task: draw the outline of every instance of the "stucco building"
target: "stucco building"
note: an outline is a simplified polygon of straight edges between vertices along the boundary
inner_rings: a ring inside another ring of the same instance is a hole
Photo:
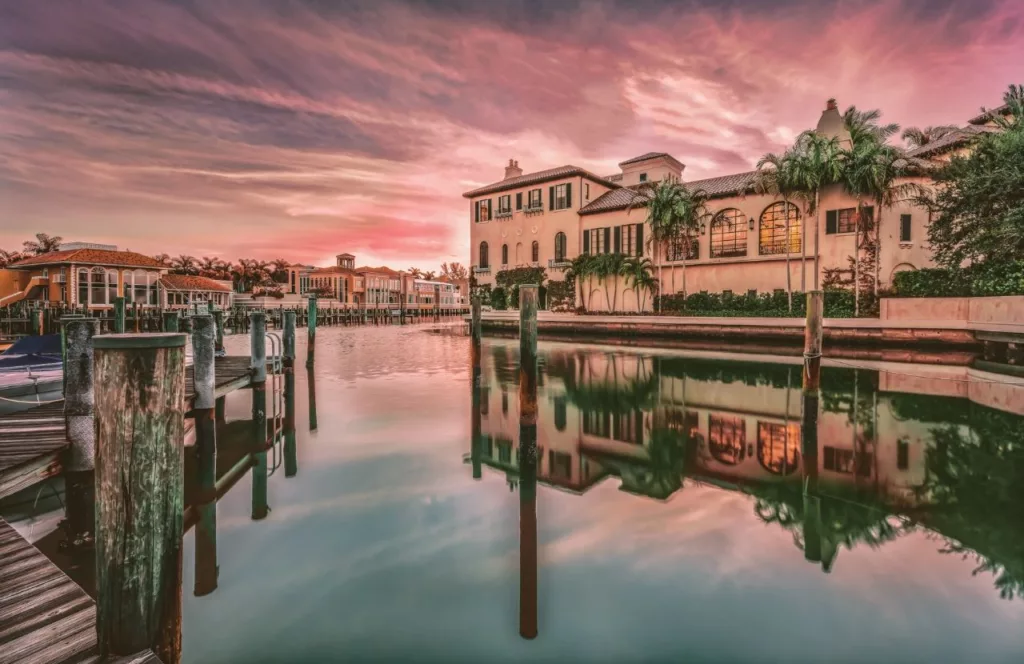
[[[764,292],[786,288],[787,257],[793,290],[811,289],[827,268],[848,268],[848,257],[854,256],[856,200],[836,184],[823,191],[816,220],[800,206],[754,190],[755,170],[699,180],[686,180],[684,163],[668,153],[652,152],[620,162],[620,172],[604,177],[571,165],[525,174],[514,159],[509,162],[502,180],[463,194],[469,203],[472,271],[479,285],[494,285],[497,271],[525,266],[544,267],[550,280],[561,280],[571,260],[582,253],[619,253],[648,256],[659,269],[661,294],[681,292],[685,265],[686,293],[758,290]],[[692,189],[703,189],[709,196],[709,214],[689,243],[676,242],[656,248],[649,245],[642,185],[664,180],[681,181]],[[869,207],[866,213],[880,224],[879,278],[884,287],[896,272],[933,266],[927,240],[928,211],[907,201],[879,210]],[[974,134],[992,130],[991,115],[981,115],[965,127],[937,141],[906,153],[913,175],[905,180],[926,185],[928,169],[966,148]],[[619,277],[600,283],[584,283],[583,294],[590,310],[608,309],[610,300],[618,311],[636,311],[639,307],[637,293]],[[850,137],[834,101],[829,101],[817,122],[816,131],[849,147]],[[651,309],[653,299],[648,297],[644,309]]]

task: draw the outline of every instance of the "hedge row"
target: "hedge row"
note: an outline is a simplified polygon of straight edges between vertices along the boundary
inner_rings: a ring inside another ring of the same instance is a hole
[[[682,294],[659,296],[656,300],[656,309],[664,313],[692,316],[751,317],[804,317],[806,313],[806,295],[801,292],[793,292],[793,310],[789,311],[786,291],[778,290],[771,293],[758,293],[754,290],[744,294],[735,294],[729,291],[718,293],[698,292],[683,298]],[[824,316],[831,318],[854,317],[854,300],[852,291],[840,290],[824,290]]]
[[[893,295],[900,297],[947,297],[1024,295],[1024,261],[1001,263],[988,262],[961,269],[924,269],[897,273],[893,279]]]

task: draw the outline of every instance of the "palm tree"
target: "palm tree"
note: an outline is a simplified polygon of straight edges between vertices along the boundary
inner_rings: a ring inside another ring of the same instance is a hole
[[[199,272],[197,261],[194,257],[182,254],[170,260],[171,268],[174,273],[186,275],[197,275]]]
[[[586,309],[586,302],[584,296],[584,279],[588,279],[592,271],[594,255],[586,254],[580,254],[572,260],[570,265],[565,272],[565,280],[574,279],[579,286],[580,304],[580,308]]]
[[[819,247],[820,225],[820,193],[826,186],[839,182],[842,176],[843,161],[837,137],[825,137],[812,130],[805,132],[798,137],[792,155],[792,174],[796,190],[804,200],[808,215],[814,214],[814,289],[819,290],[820,268],[820,252]],[[802,237],[803,252],[806,256],[806,237]],[[801,287],[805,291],[805,282],[802,268]]]
[[[27,241],[23,242],[24,252],[37,255],[53,252],[58,250],[63,240],[62,236],[51,236],[45,233],[37,233],[34,240]]]
[[[613,291],[613,296],[610,307],[610,311],[614,313],[617,307],[618,281],[618,277],[622,276],[624,271],[625,255],[621,253],[606,254],[604,258],[606,276],[611,283]],[[605,284],[606,304],[608,300],[608,284]]]
[[[1005,114],[987,110],[983,108],[982,111],[989,114],[998,127],[1004,130],[1012,129],[1021,125],[1024,121],[1024,85],[1015,84],[1011,84],[1004,94],[1003,99],[1006,110]]]
[[[763,155],[757,164],[757,172],[754,179],[754,187],[757,192],[770,194],[777,198],[781,198],[785,205],[785,229],[786,273],[788,308],[792,312],[791,246],[790,211],[791,200],[802,192],[801,184],[797,176],[797,158],[794,148],[781,154],[769,153]],[[801,246],[805,246],[804,235],[801,228]]]
[[[287,268],[291,265],[289,261],[281,258],[271,260],[270,265],[273,269],[272,270],[271,277],[274,282],[281,283],[287,283],[288,277]]]
[[[152,257],[156,260],[161,266],[169,267],[171,263],[171,258],[167,253],[162,253]]]
[[[936,126],[928,126],[922,129],[914,127],[909,127],[902,132],[901,137],[909,144],[910,148],[918,148],[933,142],[938,139],[959,129],[956,125],[938,125]]]
[[[22,253],[17,251],[9,251],[0,249],[0,269],[5,268],[14,263],[20,260],[24,257]]]
[[[898,133],[900,128],[897,123],[889,123],[881,126],[878,122],[881,116],[881,111],[877,109],[862,111],[853,106],[849,106],[843,114],[843,122],[850,133],[851,141],[854,144],[868,140],[878,143],[884,143],[891,137]]]
[[[641,299],[641,291],[653,293],[656,289],[657,283],[653,276],[653,265],[650,259],[640,256],[632,256],[625,259],[623,263],[623,276],[628,286],[632,282],[632,288],[637,296],[638,311],[644,311],[646,300],[646,294]]]
[[[469,275],[467,268],[458,262],[449,263],[442,263],[441,268],[442,275],[453,281],[459,281],[467,279]]]
[[[415,267],[410,267],[407,271],[411,276],[417,279],[421,279],[423,275],[422,269]]]
[[[221,258],[205,256],[198,260],[198,267],[200,275],[212,278],[217,278],[220,272],[222,263]]]

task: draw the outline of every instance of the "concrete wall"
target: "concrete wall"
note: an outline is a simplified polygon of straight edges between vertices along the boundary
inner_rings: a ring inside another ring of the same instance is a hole
[[[880,305],[880,320],[885,321],[913,321],[940,320],[960,323],[971,329],[997,330],[1004,327],[1024,326],[1024,296],[999,296],[993,297],[925,298],[882,298]]]

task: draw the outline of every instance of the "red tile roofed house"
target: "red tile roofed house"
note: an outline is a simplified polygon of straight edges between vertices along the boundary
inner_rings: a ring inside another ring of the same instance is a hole
[[[221,309],[230,309],[233,305],[233,298],[234,292],[230,282],[213,279],[201,276],[173,274],[166,274],[160,277],[161,305],[168,309],[185,308],[192,304],[205,302],[216,306]]]
[[[355,267],[355,255],[346,253],[336,255],[336,264],[328,267],[316,267],[304,265],[293,265],[288,268],[288,293],[304,295],[316,291],[322,297],[330,297],[347,306],[382,306],[388,304],[398,304],[404,299],[409,305],[415,301],[414,281],[410,274],[383,266],[377,267]]]
[[[60,306],[88,306],[92,308],[110,308],[115,297],[123,294],[129,304],[137,303],[141,306],[159,306],[158,279],[168,268],[151,257],[129,251],[119,251],[115,246],[65,242],[59,250],[26,258],[11,265],[5,270],[0,270],[0,307],[26,300]]]

